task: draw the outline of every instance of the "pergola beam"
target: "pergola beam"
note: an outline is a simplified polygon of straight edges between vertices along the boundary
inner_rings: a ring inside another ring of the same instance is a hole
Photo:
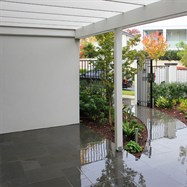
[[[112,17],[104,20],[81,28],[76,30],[76,38],[80,38],[87,37],[89,36],[107,32],[113,30],[117,28],[128,28],[140,25],[168,19],[187,15],[187,1],[169,0],[163,0],[158,2],[150,4],[122,14],[115,16]]]
[[[62,29],[64,30],[59,29],[41,28],[30,28],[10,26],[0,26],[0,35],[13,35],[18,36],[16,35],[25,36],[41,36],[45,37],[46,36],[51,37],[49,36],[56,37],[73,38],[75,37],[75,31],[71,29]]]

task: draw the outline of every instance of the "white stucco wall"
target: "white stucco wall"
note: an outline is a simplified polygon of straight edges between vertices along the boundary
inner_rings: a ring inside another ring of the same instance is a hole
[[[10,132],[41,128],[79,123],[79,42],[73,38],[28,36],[2,36],[0,38],[0,133]]]

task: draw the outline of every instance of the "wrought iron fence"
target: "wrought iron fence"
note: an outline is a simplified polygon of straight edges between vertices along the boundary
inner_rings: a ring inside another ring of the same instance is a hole
[[[94,75],[97,77],[94,78],[98,78],[98,77],[97,73],[96,76],[95,73],[96,73],[96,69],[95,65],[96,59],[80,59],[80,77],[81,79],[92,78]]]
[[[101,160],[105,158],[107,154],[107,141],[106,139],[98,142],[95,142],[88,144],[86,148],[82,148],[80,151],[80,153],[81,165],[82,165],[94,162]]]

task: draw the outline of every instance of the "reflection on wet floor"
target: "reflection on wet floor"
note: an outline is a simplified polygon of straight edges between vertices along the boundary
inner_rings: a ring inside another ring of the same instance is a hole
[[[135,114],[147,125],[149,135],[145,149],[139,160],[125,151],[116,153],[114,144],[110,141],[102,137],[82,124],[72,125],[12,133],[4,134],[0,134],[0,186],[5,187],[80,187],[100,186],[107,187],[136,187],[187,187],[187,128],[179,121],[171,118],[157,111],[142,107],[133,107]]]
[[[81,170],[84,175],[88,177],[92,184],[92,186],[125,186],[160,187],[187,187],[187,127],[181,122],[156,110],[143,107],[137,106],[133,108],[133,110],[136,116],[140,118],[147,126],[149,134],[145,149],[140,159],[137,159],[132,155],[124,151],[118,154],[115,150],[114,144],[108,140],[104,139],[97,141],[89,142],[86,149],[84,148],[84,156],[81,154]],[[81,127],[81,133],[88,130],[84,127]],[[85,157],[87,163],[83,162]],[[93,160],[89,160],[89,155]],[[90,130],[91,133],[94,133]]]

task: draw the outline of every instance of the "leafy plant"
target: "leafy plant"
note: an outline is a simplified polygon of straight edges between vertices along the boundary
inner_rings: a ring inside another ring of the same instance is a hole
[[[132,112],[132,108],[130,106],[126,106],[126,104],[123,108],[124,116],[124,120],[126,121],[130,121],[131,120],[134,113]]]
[[[82,74],[87,72],[87,69],[81,69],[80,68],[79,73]]]
[[[156,104],[156,106],[160,108],[172,108],[173,107],[173,103],[172,100],[169,99],[161,96],[157,99]]]
[[[80,92],[80,114],[81,118],[88,118],[93,121],[98,122],[101,124],[107,123],[108,122],[107,115],[108,108],[107,102],[105,97],[103,97],[103,91],[101,85],[99,85],[96,83],[90,83],[90,85],[85,81],[81,81]]]
[[[187,83],[167,83],[157,84],[155,83],[153,87],[153,95],[155,102],[159,99],[160,95],[161,96],[168,99],[173,101],[174,99],[175,101],[175,103],[172,103],[174,104],[176,103],[177,105],[180,101],[180,99],[183,99],[187,97]]]
[[[135,127],[135,130],[137,127],[138,131],[138,132],[142,132],[143,131],[145,127],[140,123],[135,120],[131,120],[131,125]]]
[[[96,55],[95,52],[95,48],[92,44],[92,42],[95,42],[96,40],[96,39],[93,35],[92,37],[86,38],[82,38],[80,41],[80,58],[92,58]]]
[[[96,52],[96,56],[97,60],[93,62],[93,64],[96,70],[104,70],[104,74],[102,75],[101,79],[103,90],[102,94],[98,95],[88,96],[94,93],[90,93],[86,94],[87,90],[88,89],[79,91],[82,92],[80,97],[81,101],[80,103],[81,113],[87,116],[92,116],[93,120],[98,119],[99,115],[95,114],[101,114],[100,117],[103,115],[109,119],[107,120],[111,126],[113,122],[113,117],[114,105],[113,101],[114,89],[114,33],[112,32],[98,35],[93,39],[97,39],[98,46],[95,50],[90,44],[85,45],[85,41],[81,43],[81,55],[85,57],[88,51],[91,55],[94,51],[94,57]],[[140,34],[135,33],[135,37],[131,38],[127,43],[127,45],[123,48],[122,55],[123,62],[122,63],[122,69],[123,77],[129,78],[133,78],[134,74],[136,74],[138,70],[131,66],[135,59],[139,58],[139,65],[143,64],[145,57],[143,51],[138,51],[132,48],[137,45],[140,41]],[[101,108],[98,103],[102,103]],[[106,105],[105,107],[103,106],[104,102]],[[97,108],[98,112],[95,112]],[[106,113],[106,109],[108,110]]]
[[[182,101],[181,99],[179,106],[178,105],[178,110],[182,112],[186,115],[187,115],[187,99],[183,99]]]
[[[135,126],[131,125],[130,122],[123,122],[123,126],[122,124],[124,134],[129,138],[134,139],[135,133]]]
[[[165,56],[162,56],[158,59],[162,60],[166,60],[171,61],[172,60],[177,61],[181,60],[181,57],[177,54],[181,51],[177,50],[167,50],[164,55]]]
[[[102,81],[105,91],[105,96],[107,101],[108,109],[108,119],[110,126],[113,122],[112,114],[114,103],[113,104],[114,84],[114,35],[113,31],[108,33],[102,34],[96,36],[97,42],[98,42],[97,53],[97,60],[94,65],[95,65],[96,69],[103,70],[105,71],[105,73],[102,77]],[[131,65],[138,56],[139,58],[139,62],[140,64],[144,62],[145,57],[142,53],[132,49],[135,46],[140,42],[140,35],[136,35],[135,37],[130,39],[127,43],[127,45],[123,48],[122,55],[123,62],[122,67],[123,75],[127,78],[133,77],[134,74],[137,73],[137,70],[131,66]]]
[[[130,139],[134,139],[135,137],[136,128],[138,131],[138,135],[140,136],[142,131],[144,128],[144,126],[137,122],[138,121],[132,120],[130,121],[124,121],[122,126],[124,134]]]
[[[183,65],[187,67],[187,44],[182,41],[178,44],[177,43],[177,47],[180,49],[182,49],[176,54],[181,58],[181,62],[183,63]]]
[[[82,50],[85,58],[95,58],[97,56],[97,52],[95,46],[91,43],[86,43]]]
[[[136,142],[131,140],[131,141],[128,142],[125,147],[125,150],[131,153],[137,153],[142,152],[143,148],[137,143]]]

